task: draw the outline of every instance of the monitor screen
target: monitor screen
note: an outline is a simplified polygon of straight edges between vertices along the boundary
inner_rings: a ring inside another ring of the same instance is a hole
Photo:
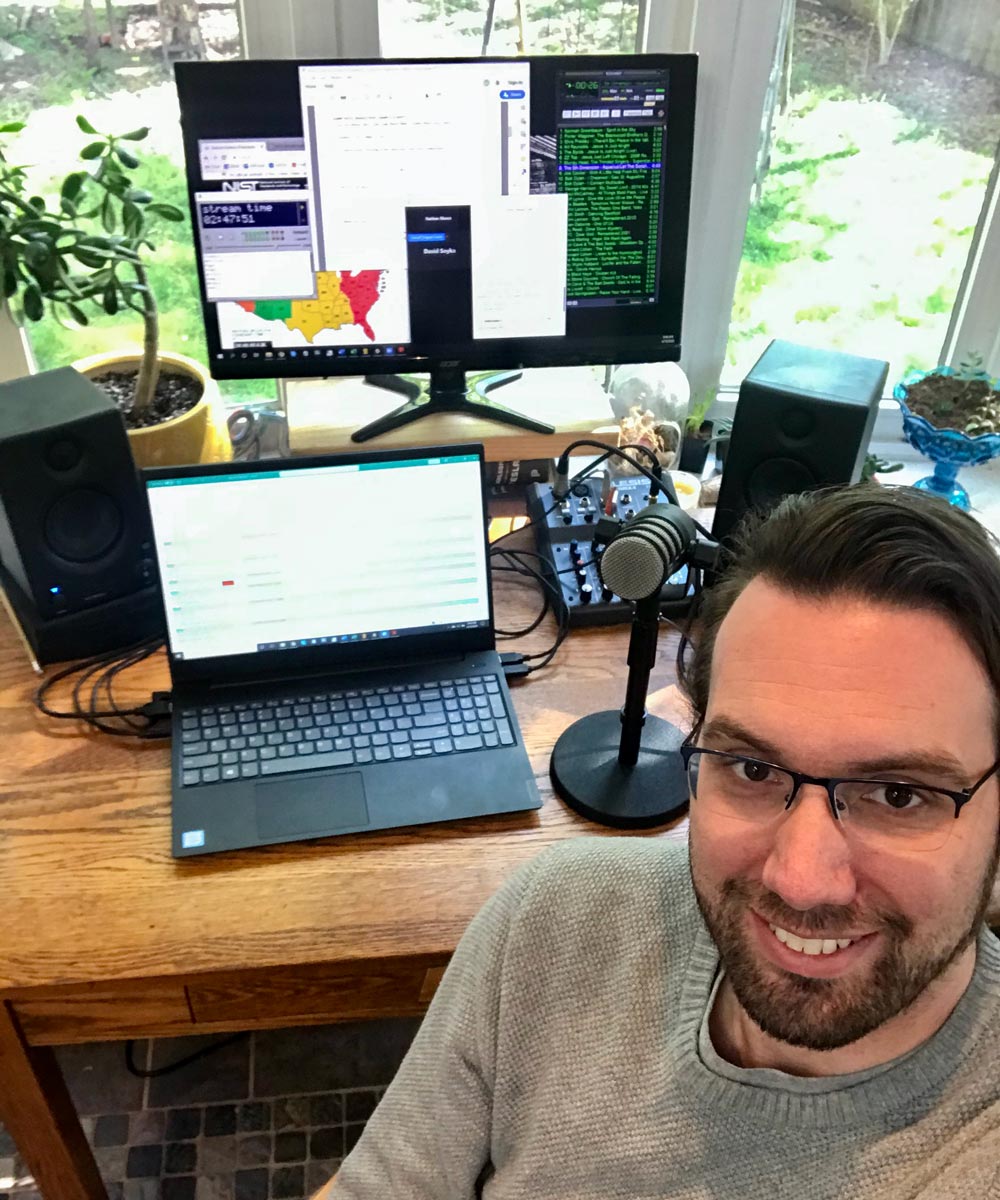
[[[193,224],[212,373],[219,378],[369,374],[428,370],[436,363],[480,369],[679,358],[693,135],[696,59],[693,54],[457,60],[181,63],[176,68]]]

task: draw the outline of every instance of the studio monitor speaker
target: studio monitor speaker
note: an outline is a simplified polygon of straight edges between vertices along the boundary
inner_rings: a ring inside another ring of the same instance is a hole
[[[156,580],[147,502],[133,461],[122,417],[114,403],[95,385],[71,368],[62,368],[0,385],[0,579],[8,604],[40,663],[83,657],[133,643],[162,631],[162,612]]]
[[[770,344],[741,385],[713,528],[713,537],[724,542],[747,510],[768,510],[786,495],[859,480],[888,372],[888,362],[838,352],[819,350],[777,339]]]

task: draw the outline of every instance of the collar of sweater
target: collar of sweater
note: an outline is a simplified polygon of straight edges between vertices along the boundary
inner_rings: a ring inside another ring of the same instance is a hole
[[[680,1018],[668,1038],[684,1086],[694,1102],[711,1110],[716,1115],[728,1109],[734,1117],[773,1128],[775,1124],[822,1128],[890,1121],[894,1115],[906,1125],[934,1107],[948,1083],[960,1071],[993,1073],[1000,1084],[1000,1063],[995,1052],[1000,1029],[1000,941],[984,927],[978,940],[976,969],[968,988],[942,1027],[927,1041],[886,1070],[846,1088],[840,1076],[811,1080],[808,1091],[736,1081],[718,1074],[703,1063],[698,1052],[698,1036],[719,962],[718,951],[700,919],[682,990]],[[748,1081],[756,1074],[747,1070]]]

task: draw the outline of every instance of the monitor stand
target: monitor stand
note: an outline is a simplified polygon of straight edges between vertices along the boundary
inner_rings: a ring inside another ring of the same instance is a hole
[[[488,398],[488,394],[498,388],[521,378],[521,371],[510,371],[484,376],[477,381],[472,391],[482,399],[477,400],[470,397],[464,370],[455,368],[433,367],[430,374],[429,394],[424,399],[425,389],[421,384],[397,375],[365,376],[365,383],[406,396],[406,404],[354,431],[351,436],[354,442],[363,442],[435,413],[462,413],[543,434],[554,434],[554,427],[508,408]]]

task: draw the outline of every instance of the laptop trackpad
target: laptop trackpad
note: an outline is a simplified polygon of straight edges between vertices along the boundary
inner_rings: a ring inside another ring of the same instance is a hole
[[[259,783],[255,788],[257,834],[263,838],[276,838],[292,834],[331,832],[338,829],[366,825],[369,819],[361,773],[327,774],[300,775]]]

